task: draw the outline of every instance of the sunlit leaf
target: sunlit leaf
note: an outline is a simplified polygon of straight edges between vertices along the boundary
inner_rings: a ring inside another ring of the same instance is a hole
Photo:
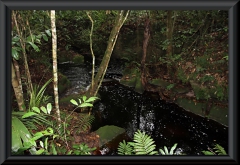
[[[87,97],[85,96],[82,97],[84,102],[85,102]]]
[[[32,107],[32,111],[33,110],[38,113],[40,113],[40,109],[37,107]]]
[[[40,145],[43,149],[44,147],[44,145],[42,141],[40,141]]]
[[[78,103],[73,99],[71,99],[70,102],[75,105],[78,106]]]
[[[40,108],[46,115],[47,113],[47,109],[45,107],[41,106]]]
[[[93,105],[89,103],[83,103],[78,107],[92,107]]]
[[[29,112],[25,114],[21,117],[23,118],[26,118],[34,115],[38,115],[34,112]]]
[[[45,140],[45,148],[47,151],[48,147],[48,136]]]
[[[36,155],[41,155],[44,151],[44,149],[43,148],[39,149],[36,153]]]
[[[49,115],[52,109],[52,107],[51,103],[48,103],[47,106],[47,112]]]
[[[91,97],[84,102],[91,102],[96,100],[100,98],[97,97]]]

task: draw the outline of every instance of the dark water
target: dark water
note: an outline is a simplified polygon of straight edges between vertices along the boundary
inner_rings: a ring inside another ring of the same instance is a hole
[[[175,104],[167,103],[156,94],[146,92],[142,94],[138,94],[131,89],[120,84],[116,79],[120,78],[123,67],[119,62],[110,62],[110,65],[107,71],[106,79],[112,78],[112,81],[108,81],[102,84],[99,93],[101,96],[101,100],[94,105],[93,111],[96,115],[95,123],[93,123],[93,131],[104,125],[115,125],[126,129],[127,135],[132,138],[135,131],[139,130],[144,131],[154,139],[157,149],[164,146],[171,147],[176,143],[178,143],[177,148],[182,150],[186,155],[202,155],[201,151],[205,150],[209,147],[213,147],[213,144],[220,144],[228,153],[228,128],[214,121],[193,114],[181,108]],[[85,88],[90,84],[91,78],[91,65],[87,63],[83,65],[75,66],[67,65],[60,67],[62,71],[69,79],[73,83],[73,88],[67,91],[66,95],[73,94],[80,88]],[[116,153],[116,149],[109,152],[108,154],[112,154]]]
[[[94,107],[95,112],[101,112],[101,118],[97,118],[95,122],[100,121],[97,125],[97,127],[105,125],[114,125],[125,128],[129,137],[133,137],[134,132],[138,130],[144,131],[154,139],[157,148],[165,146],[170,147],[174,145],[174,143],[178,143],[177,148],[181,148],[186,155],[202,155],[201,151],[204,150],[216,143],[222,145],[228,152],[228,129],[214,121],[198,116],[186,111],[175,104],[167,103],[159,98],[153,93],[149,93],[139,94],[135,92],[130,88],[127,88],[115,82],[106,83],[100,88],[101,102],[98,102]]]

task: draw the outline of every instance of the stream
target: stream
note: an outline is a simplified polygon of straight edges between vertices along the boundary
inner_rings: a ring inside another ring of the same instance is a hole
[[[225,126],[214,121],[194,114],[185,110],[177,105],[172,103],[168,103],[160,98],[157,94],[150,92],[145,92],[142,94],[135,92],[132,88],[124,86],[119,83],[124,67],[124,61],[118,61],[110,61],[103,83],[99,90],[101,100],[94,104],[93,110],[93,114],[95,114],[95,120],[92,126],[92,131],[96,131],[99,127],[107,125],[113,125],[124,128],[128,137],[133,138],[134,133],[138,130],[145,131],[148,135],[152,137],[155,142],[157,150],[166,146],[170,148],[177,142],[177,150],[188,155],[204,155],[201,151],[209,149],[208,147],[213,148],[213,144],[218,144],[222,146],[228,154],[228,127]],[[65,92],[64,96],[75,94],[80,90],[86,90],[90,84],[91,78],[91,61],[87,61],[81,65],[75,65],[70,62],[59,64],[60,71],[69,78],[73,87]],[[115,148],[104,154],[107,155],[117,155],[117,149]],[[100,62],[96,62],[97,67]],[[98,67],[94,68],[97,72]]]

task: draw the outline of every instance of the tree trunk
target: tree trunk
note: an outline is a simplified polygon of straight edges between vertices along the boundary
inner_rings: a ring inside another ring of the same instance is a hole
[[[127,17],[129,13],[129,11],[127,11],[121,10],[118,14],[115,20],[115,24],[112,30],[109,38],[108,45],[106,50],[102,61],[99,68],[98,72],[95,76],[93,86],[92,84],[86,94],[88,96],[86,97],[96,96],[97,93],[99,88],[101,85],[102,81],[107,69],[110,58],[116,42],[120,30]]]
[[[17,101],[19,109],[19,111],[26,111],[26,107],[25,106],[23,97],[23,93],[21,89],[22,89],[19,84],[19,82],[17,78],[16,73],[12,62],[11,66],[12,70],[12,84],[14,91]]]
[[[51,10],[51,21],[52,37],[52,49],[53,65],[53,79],[54,77],[53,81],[54,91],[55,105],[57,117],[58,123],[60,126],[61,120],[60,115],[59,104],[58,87],[58,82],[57,65],[57,38],[56,33],[55,16],[55,10]]]
[[[146,70],[145,65],[147,53],[147,48],[150,36],[150,32],[149,28],[150,20],[151,19],[147,18],[145,24],[144,36],[143,43],[143,51],[141,65],[141,82],[144,89],[146,89],[147,81],[146,74]]]
[[[166,33],[168,42],[169,43],[167,49],[167,53],[168,57],[172,55],[172,50],[173,50],[172,46],[172,42],[173,26],[173,17],[172,19],[173,15],[173,11],[167,11],[167,35]]]
[[[21,76],[18,63],[17,61],[13,59],[13,63],[16,75],[16,77],[18,81],[19,87],[23,94],[22,84],[21,77]]]
[[[22,48],[24,63],[25,71],[27,78],[27,90],[30,97],[33,90],[33,86],[31,80],[31,75],[29,69],[27,60],[26,47],[24,40],[23,42],[23,37],[21,32],[20,31],[17,21],[15,12],[13,10],[13,17],[17,31],[18,34],[20,39],[20,43]]]

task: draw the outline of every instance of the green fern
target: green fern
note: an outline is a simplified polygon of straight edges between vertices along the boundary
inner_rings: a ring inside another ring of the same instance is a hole
[[[132,155],[133,151],[133,149],[130,144],[125,142],[125,140],[122,140],[124,141],[119,143],[118,152],[119,155]]]
[[[210,151],[201,151],[205,154],[203,155],[227,155],[227,154],[224,148],[218,144],[217,143],[213,149],[209,148],[207,149]]]
[[[155,155],[159,153],[156,151],[154,151],[156,146],[154,143],[153,139],[144,132],[142,133],[139,129],[136,133],[135,131],[133,142],[128,142],[128,144],[124,143],[120,143],[120,146],[118,148],[118,154],[123,155],[131,154],[132,152],[136,154],[137,155]],[[130,149],[132,145],[133,149],[133,150]]]
[[[223,147],[218,144],[217,143],[213,149],[217,150],[215,152],[219,154],[217,155],[227,155],[227,154]]]
[[[131,144],[134,148],[135,153],[136,151],[136,155],[154,155],[158,153],[155,150],[154,152],[156,145],[154,143],[153,139],[144,132],[142,133],[139,129],[137,133],[136,131],[134,135],[134,140],[132,140],[136,143],[130,142],[130,146]]]
[[[80,116],[79,114],[80,118],[78,122],[76,123],[79,125],[75,126],[75,128],[79,128],[80,129],[76,132],[79,133],[84,132],[88,130],[91,126],[91,125],[94,120],[95,119],[93,115],[85,114],[80,114]]]
[[[172,147],[170,151],[169,152],[166,146],[164,146],[164,151],[163,149],[159,149],[160,153],[163,155],[176,155],[174,152],[175,148],[176,150],[177,144],[176,142]]]

